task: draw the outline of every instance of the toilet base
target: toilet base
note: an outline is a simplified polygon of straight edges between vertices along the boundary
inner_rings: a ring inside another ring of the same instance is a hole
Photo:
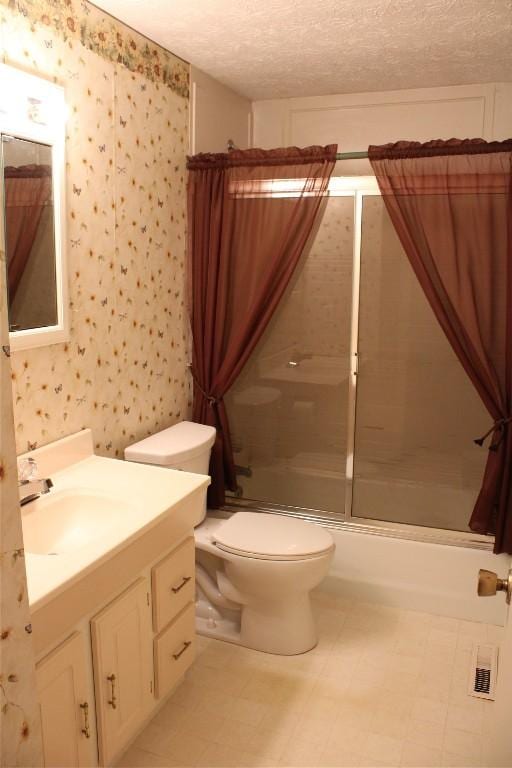
[[[196,630],[199,635],[239,645],[263,652],[278,655],[297,655],[307,652],[316,646],[318,639],[308,594],[297,600],[292,604],[279,602],[247,605],[242,607],[241,621],[218,614],[206,617],[204,597],[196,603]]]
[[[196,616],[196,628],[197,634],[207,637],[239,645],[241,644],[240,635],[240,627],[233,620],[225,619],[215,620],[214,624],[209,620],[202,617]]]
[[[312,649],[317,645],[318,637],[310,602],[309,594],[304,594],[293,600],[271,602],[267,600],[259,602],[253,599],[249,605],[243,606],[241,618],[241,629],[240,633],[242,645],[269,653],[280,655],[295,655],[304,653]]]

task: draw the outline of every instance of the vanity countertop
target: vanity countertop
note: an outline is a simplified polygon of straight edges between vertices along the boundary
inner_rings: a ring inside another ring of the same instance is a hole
[[[22,507],[29,602],[32,612],[38,609],[168,517],[176,515],[176,537],[184,535],[201,521],[204,510],[204,495],[211,479],[206,476],[97,456],[93,454],[91,430],[83,431],[19,458],[33,457],[37,461],[39,477],[51,477],[54,486],[49,493]],[[46,541],[58,541],[53,554],[51,542],[47,547]],[[58,526],[66,528],[63,535]]]

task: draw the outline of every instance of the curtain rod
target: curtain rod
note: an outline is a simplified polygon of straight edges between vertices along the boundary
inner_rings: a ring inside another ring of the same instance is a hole
[[[354,151],[356,152],[336,153],[336,160],[342,160],[363,159],[368,159],[368,151]]]
[[[343,160],[364,159],[368,158],[368,151],[355,151],[357,152],[336,153],[336,160]],[[227,144],[227,148],[228,152],[238,149],[237,148],[234,141],[232,139],[228,139]]]

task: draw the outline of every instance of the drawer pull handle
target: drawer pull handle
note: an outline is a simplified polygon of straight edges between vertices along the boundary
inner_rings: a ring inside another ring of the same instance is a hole
[[[117,698],[115,693],[115,689],[116,675],[112,674],[107,676],[107,680],[111,683],[111,699],[107,701],[110,706],[111,704],[112,709],[117,709]]]
[[[178,660],[181,656],[191,645],[191,641],[185,641],[182,648],[178,653],[172,654],[174,659],[174,660]]]
[[[84,726],[81,730],[82,734],[89,740],[91,736],[90,732],[89,715],[89,706],[87,702],[85,702],[80,704],[80,708],[83,710],[84,716]]]
[[[186,576],[185,578],[184,576],[182,581],[177,587],[173,587],[171,588],[173,593],[175,594],[179,592],[191,579],[191,577]]]

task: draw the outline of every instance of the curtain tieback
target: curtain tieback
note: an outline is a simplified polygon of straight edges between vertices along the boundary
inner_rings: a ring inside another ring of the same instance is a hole
[[[506,428],[512,421],[512,416],[504,417],[495,421],[491,428],[480,438],[474,439],[474,443],[482,447],[487,437],[499,430],[499,434],[496,440],[492,440],[488,450],[496,451],[505,437]]]
[[[199,381],[192,367],[190,369],[193,380],[198,389],[207,401],[211,407],[217,404],[222,400],[222,397],[217,397],[210,395],[204,390]]]

